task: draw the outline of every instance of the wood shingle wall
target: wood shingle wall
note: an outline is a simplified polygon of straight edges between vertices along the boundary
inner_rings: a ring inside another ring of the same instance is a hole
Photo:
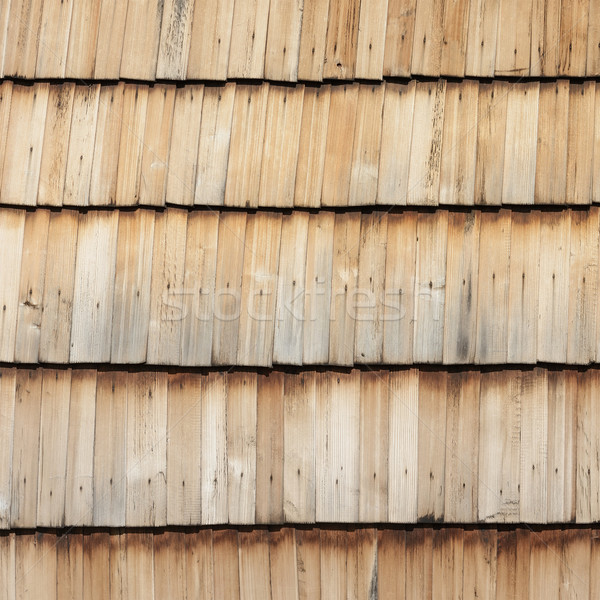
[[[600,211],[600,0],[3,0],[0,8],[0,599],[75,598],[328,598],[599,598],[600,446]]]

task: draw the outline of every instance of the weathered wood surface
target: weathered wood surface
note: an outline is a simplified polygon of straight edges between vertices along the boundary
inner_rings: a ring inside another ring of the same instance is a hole
[[[379,598],[384,599],[481,598],[485,599],[562,597],[595,600],[600,576],[597,566],[598,529],[499,531],[495,529],[432,528],[402,529],[379,528],[337,529],[298,529],[287,527],[276,530],[239,531],[235,529],[143,533],[121,532],[68,533],[60,536],[54,533],[9,534],[0,538],[0,576],[5,590],[13,590],[21,599],[80,597],[84,591],[112,598],[229,598],[233,600],[248,598]]]
[[[600,390],[600,371],[594,369],[578,372],[540,369],[485,371],[352,370],[348,372],[246,373],[105,372],[92,370],[4,368],[0,370],[0,408],[2,413],[0,473],[5,483],[0,528],[83,526],[107,527],[210,526],[227,524],[260,525],[291,523],[590,523],[600,520],[600,471],[595,459],[600,447],[596,399]]]
[[[36,83],[31,87],[6,81],[0,87],[7,99],[0,104],[0,131],[5,131],[0,147],[0,203],[14,205],[93,206],[181,206],[292,207],[399,205],[429,206],[508,205],[587,205],[600,201],[597,189],[599,84],[591,79],[582,84],[561,80],[553,83],[462,80],[454,83],[443,80],[404,83],[382,83],[284,87],[266,82],[250,85],[235,83],[208,85],[189,84],[179,88],[162,84],[83,85]]]
[[[351,366],[355,364],[527,364],[544,363],[586,365],[599,362],[600,334],[597,316],[600,239],[598,206],[583,210],[513,212],[509,210],[491,211],[411,213],[293,213],[186,211],[180,209],[88,212],[0,209],[0,235],[12,256],[0,273],[3,308],[0,318],[3,333],[0,358],[6,362],[147,364],[183,366],[235,365],[253,367],[277,364]]]
[[[404,77],[408,75],[489,76],[598,76],[600,66],[597,23],[598,11],[596,0],[531,2],[470,0],[308,0],[221,2],[216,6],[206,0],[130,0],[123,2],[104,0],[83,7],[71,0],[55,4],[41,1],[11,0],[0,13],[0,76],[51,78],[55,77],[160,80],[247,78],[263,78],[283,81],[362,78],[377,80],[383,76]]]

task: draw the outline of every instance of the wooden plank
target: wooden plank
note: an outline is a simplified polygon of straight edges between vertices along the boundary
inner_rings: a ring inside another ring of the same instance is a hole
[[[234,0],[227,0],[217,3],[206,0],[196,0],[193,17],[191,33],[191,42],[188,60],[187,71],[187,79],[225,80],[227,76],[234,6]]]
[[[201,431],[202,401],[201,377],[196,374],[177,373],[168,376],[168,386],[166,439],[167,509],[166,522],[170,525],[196,525],[201,523],[201,467],[202,463],[200,435]]]
[[[405,594],[406,533],[402,530],[388,529],[379,529],[377,535],[377,591],[379,600],[404,600]]]
[[[111,362],[123,364],[140,363],[145,362],[148,336],[150,301],[150,291],[152,267],[152,254],[155,214],[149,211],[139,210],[134,212],[122,212],[119,216],[117,243],[115,287],[113,303],[112,333],[111,340]]]
[[[406,531],[406,600],[415,600],[425,597],[427,598],[432,597],[433,543],[433,529],[416,529]]]
[[[80,533],[70,533],[70,534],[55,538],[56,566],[57,575],[55,583],[57,598],[66,598],[83,597],[84,585],[83,575],[84,571],[83,550],[83,535]]]
[[[174,86],[157,85],[149,89],[146,118],[140,177],[139,194],[139,204],[145,205],[164,206],[165,202],[166,183],[169,160],[169,148],[171,137],[176,91]],[[179,197],[171,199],[178,203]]]
[[[213,596],[214,579],[213,574],[214,569],[213,562],[213,547],[212,540],[213,534],[212,530],[203,530],[196,532],[185,534],[186,564],[186,585],[188,597],[200,598],[208,600],[212,600]]]
[[[560,28],[560,51],[559,74],[571,77],[584,77],[586,70],[589,7],[594,3],[584,0],[566,0],[561,3]]]
[[[477,293],[478,285],[481,212],[464,213],[449,213],[446,276],[446,297],[444,317],[443,360],[444,364],[472,364],[475,359],[477,318]]]
[[[398,84],[386,82],[382,121],[381,146],[378,177],[378,185],[376,202],[380,204],[395,205],[405,205],[407,200],[409,167],[412,138],[412,124],[416,83],[412,82],[405,84]]]
[[[184,271],[186,242],[187,212],[176,209],[170,209],[165,212],[156,215],[154,231],[154,245],[152,255],[152,279],[150,287],[150,313],[148,332],[147,362],[154,364],[180,364],[181,348],[181,328],[182,322]]]
[[[355,83],[331,87],[331,94],[324,167],[323,185],[321,195],[321,202],[323,206],[347,206],[349,201],[350,185],[352,170],[353,145],[348,140],[354,139],[356,129],[355,124],[360,84]]]
[[[7,135],[8,131],[13,87],[13,82],[5,79],[0,86],[0,180],[2,180],[7,144]],[[0,10],[0,11],[4,9],[6,2]],[[2,41],[0,38],[0,46]],[[1,13],[0,18],[2,18]]]
[[[383,75],[384,59],[386,44],[386,26],[388,22],[388,0],[371,0],[360,3],[360,11],[358,33],[355,77],[360,78],[381,80]]]
[[[516,522],[519,518],[520,431],[521,427],[520,410],[520,372],[490,372],[481,374],[479,453],[478,521],[493,522]]]
[[[535,192],[534,199],[536,204],[548,204],[561,203],[565,201],[567,170],[567,136],[568,124],[569,90],[570,86],[568,81],[561,80],[553,83],[547,82],[540,84],[539,107],[536,159]]]
[[[502,196],[502,203],[507,204],[533,204],[535,187],[536,171],[536,163],[539,85],[535,83],[525,83],[517,87],[509,88],[507,102],[506,136]]]
[[[236,364],[248,366],[271,366],[273,358],[273,344],[277,277],[281,231],[281,215],[273,213],[263,213],[249,216],[247,220],[246,237],[247,251],[244,256],[241,295],[237,359]]]
[[[592,80],[582,84],[571,84],[569,88],[569,110],[567,148],[566,202],[570,204],[582,204],[587,205],[591,203],[592,178],[592,168],[594,148],[594,133],[590,123],[594,121],[595,98],[595,84]]]
[[[283,503],[284,521],[294,523],[312,523],[316,521],[315,504],[315,442],[317,387],[317,375],[313,372],[307,372],[300,375],[284,374],[283,411]]]
[[[10,527],[32,528],[36,526],[36,513],[38,490],[38,476],[42,387],[42,370],[18,370],[16,376],[16,389],[14,417],[14,438],[12,456],[12,472],[10,508]]]
[[[71,375],[71,381],[66,462],[65,505],[65,525],[91,526],[93,522],[93,494],[94,450],[97,374],[96,370],[76,370]]]
[[[153,536],[153,545],[154,597],[175,597],[179,598],[186,597],[187,587],[186,575],[185,544],[184,540],[186,534],[182,531],[165,531]]]
[[[537,532],[531,534],[531,543],[530,574],[529,578],[530,584],[530,598],[542,599],[551,595],[555,595],[560,586],[561,561],[560,548],[560,532],[553,530]]]
[[[594,361],[596,356],[596,314],[598,278],[598,247],[599,213],[597,207],[593,207],[587,211],[573,211],[571,215],[569,282],[569,290],[577,290],[577,294],[569,293],[567,341],[567,362],[577,364],[588,364]]]
[[[478,105],[479,83],[467,80],[460,83],[447,83],[446,102],[444,112],[444,123],[440,172],[440,186],[439,204],[466,205],[474,204],[475,184],[477,130],[475,124],[478,119]]]
[[[49,83],[38,83],[33,86],[13,86],[10,117],[8,126],[7,139],[16,141],[5,154],[0,192],[0,197],[3,204],[29,205],[35,206],[37,198],[43,143],[44,130],[49,92]]]
[[[297,570],[298,584],[298,596],[299,600],[306,600],[309,598],[321,598],[321,572],[320,529],[297,529],[295,533],[296,541]]]
[[[496,597],[497,550],[496,546],[497,530],[473,530],[464,532],[463,561],[464,559],[463,599],[470,600],[481,598],[490,600]]]
[[[304,86],[300,85],[292,88],[271,85],[268,92],[262,162],[258,200],[258,206],[292,207],[294,203],[295,179],[297,164],[300,137],[301,117],[303,105]]]
[[[10,529],[12,464],[13,456],[13,445],[15,425],[15,403],[17,374],[15,368],[1,368],[0,373],[0,472],[0,529]],[[0,553],[7,551],[4,547]]]
[[[240,598],[240,591],[238,545],[238,530],[215,530],[213,534],[213,552],[214,574],[214,597],[219,599],[219,597],[235,599]]]
[[[383,71],[383,76],[391,76],[408,77],[411,73],[411,65],[416,4],[416,0],[388,0],[388,8]]]
[[[302,365],[303,335],[304,284],[306,271],[306,258],[309,215],[305,212],[296,211],[282,216],[281,235],[281,244],[279,258],[279,267],[277,277],[277,291],[274,332],[273,363]]]
[[[354,358],[356,363],[369,363],[376,364],[382,361],[384,326],[384,295],[385,283],[384,278],[386,270],[387,215],[380,213],[371,213],[362,217],[360,236],[358,243],[359,249],[358,272],[356,295],[352,296],[350,304],[347,308],[355,321],[355,331]]]
[[[575,520],[575,502],[577,463],[575,454],[577,447],[577,421],[576,417],[577,395],[577,374],[572,371],[549,371],[547,376],[548,382],[548,424],[547,497],[548,507],[547,518],[548,522],[571,522]]]
[[[253,0],[252,2],[236,3],[233,10],[233,15],[229,56],[229,62],[227,74],[228,78],[262,79],[264,75],[264,65],[270,0]]]
[[[163,6],[156,74],[156,79],[176,79],[181,80],[186,78],[188,58],[190,49],[194,7],[195,0],[186,0],[182,2],[175,0],[167,0]]]
[[[441,74],[442,51],[444,23],[444,2],[440,0],[427,0],[423,2],[417,2],[416,6],[413,47],[412,53],[411,72],[418,75],[437,76]]]
[[[127,562],[126,564],[127,555],[126,538],[122,536],[109,536],[109,563],[111,567],[109,571],[109,584],[111,596],[111,600],[113,596],[118,599],[126,597],[128,593],[127,580]]]
[[[139,197],[139,190],[143,152],[143,137],[145,128],[148,100],[148,87],[131,84],[125,84],[124,89],[122,115],[121,120],[119,154],[117,174],[115,204],[120,206],[138,205]]]
[[[588,77],[600,75],[600,27],[598,24],[600,21],[600,6],[594,2],[590,2],[589,5],[587,41],[586,74]]]
[[[41,26],[43,0],[13,0],[9,3],[10,13],[4,51],[4,76],[31,79],[35,77],[35,68],[38,51],[40,26]]]
[[[595,115],[594,151],[593,166],[593,177],[591,194],[592,202],[596,203],[600,203],[600,86],[596,86]]]
[[[520,4],[515,0],[501,0],[498,9],[498,25],[495,76],[529,76],[530,58],[530,37],[531,0]]]
[[[287,599],[294,600],[299,600],[298,586],[297,562],[295,529],[289,528],[283,528],[278,531],[273,531],[269,532],[269,541],[270,577],[272,589],[271,591],[273,600]]]
[[[302,119],[299,143],[294,199],[294,206],[318,207],[321,205],[321,196],[324,176],[325,158],[330,102],[331,86],[326,85],[319,87],[306,87],[304,93]]]
[[[325,51],[330,2],[317,0],[304,0],[302,18],[299,52],[298,79],[310,81],[322,81],[323,77]]]
[[[265,529],[239,532],[239,566],[240,600],[257,600],[261,598],[271,598],[271,583],[269,565],[269,556],[268,533]]]
[[[391,260],[386,260],[385,287],[384,296],[385,303],[384,314],[383,349],[382,359],[384,363],[411,364],[413,354],[414,310],[415,302],[416,246],[417,240],[416,231],[417,217],[416,213],[407,212],[400,215],[388,214],[387,253]],[[399,256],[403,256],[403,260],[393,260]]]
[[[63,202],[63,197],[71,121],[75,83],[65,83],[61,85],[52,85],[50,88],[46,115],[43,148],[41,156],[40,171],[37,199],[37,205],[61,206]]]
[[[445,483],[446,425],[446,408],[447,380],[446,373],[436,373],[422,372],[419,377],[418,436],[418,466],[417,499],[417,521],[422,522],[432,522],[444,520]]]
[[[48,251],[45,271],[44,288],[42,299],[42,313],[40,329],[39,360],[43,362],[69,363],[72,314],[72,305],[74,294],[75,271],[78,231],[78,213],[67,210],[50,214],[48,234]]]
[[[576,489],[576,507],[575,518],[577,523],[584,523],[594,521],[600,513],[599,499],[600,493],[600,479],[595,468],[596,458],[600,448],[600,440],[598,433],[599,412],[594,401],[600,388],[600,374],[596,371],[587,371],[579,374],[577,388],[577,437],[576,460],[577,470]]]
[[[512,212],[511,220],[510,264],[508,302],[508,346],[507,363],[535,363],[537,359],[539,278],[540,276],[540,214],[537,210],[525,213]]]
[[[131,527],[165,526],[167,514],[167,488],[165,475],[167,467],[167,390],[168,382],[166,373],[136,373],[130,375],[127,382],[127,422],[126,483],[127,487],[126,514],[126,526]]]
[[[328,362],[330,316],[333,253],[334,214],[329,212],[310,214],[308,228],[304,316],[303,364],[324,364]]]
[[[228,495],[228,522],[234,524],[255,524],[257,459],[257,376],[253,373],[241,373],[229,373],[227,380],[227,451],[228,471],[227,475]]]
[[[347,571],[348,535],[346,531],[332,530],[320,530],[320,547],[321,551],[320,570],[320,578],[321,598],[347,598]]]
[[[452,0],[444,5],[441,63],[441,73],[445,75],[459,77],[464,77],[465,71],[467,44],[467,34],[469,22],[469,12],[470,0]]]
[[[415,91],[415,104],[412,129],[412,136],[407,195],[407,205],[437,205],[439,201],[439,190],[443,127],[446,83],[443,79],[437,82],[418,82]]]
[[[118,166],[120,157],[121,128],[125,95],[125,86],[122,82],[115,86],[109,85],[101,87],[96,130],[94,155],[90,183],[90,205],[115,205],[117,201]],[[130,127],[129,117],[127,113],[125,130]],[[138,126],[137,132],[141,131]],[[124,163],[122,168],[126,168]]]
[[[511,531],[497,531],[497,558],[496,567],[497,571],[496,582],[496,598],[516,598],[515,582],[517,566],[516,562],[517,554],[517,532],[513,530]],[[527,572],[527,577],[529,574],[528,569],[530,565],[526,564]]]
[[[199,205],[222,205],[224,200],[226,184],[235,91],[236,84],[229,83],[222,87],[205,87],[200,128],[194,204]]]
[[[500,81],[496,81],[490,84],[480,83],[479,98],[476,171],[475,190],[475,204],[490,205],[500,205],[503,201],[503,183],[508,91],[508,83]]]
[[[377,585],[377,531],[373,528],[362,528],[355,532],[356,539],[357,569],[357,582],[355,596],[353,597],[363,598],[373,594]]]
[[[515,592],[515,596],[518,600],[522,600],[529,597],[530,581],[531,545],[531,539],[530,530],[522,529],[516,529],[516,562],[515,584],[514,588]]]
[[[387,371],[361,372],[360,383],[360,434],[359,443],[360,449],[358,515],[360,522],[369,523],[386,522],[388,518],[388,484],[389,412],[388,407],[389,375]]]
[[[2,315],[0,319],[0,360],[7,362],[13,362],[15,357],[15,347],[17,332],[17,319],[20,308],[19,287],[24,240],[25,222],[25,211],[11,209],[5,209],[0,212],[0,244],[6,251],[4,265],[0,272],[0,302],[2,306]]]
[[[322,374],[320,384],[321,395],[316,408],[316,487],[316,520],[323,522],[357,522],[359,515],[359,505],[360,465],[358,453],[360,429],[360,400],[359,371],[353,371],[349,374],[329,372]]]
[[[175,105],[167,172],[166,191],[166,201],[187,206],[193,205],[196,188],[196,176],[200,127],[204,89],[204,85],[188,85],[177,89],[175,97]]]
[[[445,493],[444,506],[444,519],[448,522],[462,523],[477,522],[478,494],[479,411],[480,385],[480,376],[479,372],[452,373],[448,374],[447,387],[446,422],[446,451],[444,489]]]
[[[52,78],[63,79],[65,75],[69,37],[73,7],[73,2],[68,0],[65,2],[44,2],[40,23],[35,74],[36,78]]]
[[[547,469],[548,417],[549,405],[547,371],[540,369],[522,373],[520,403],[521,407],[521,434],[520,521],[530,523],[547,523],[547,490],[548,486]]]
[[[160,35],[164,4],[163,0],[153,0],[149,2],[141,0],[129,0],[128,5],[120,70],[120,78],[144,80],[153,80],[156,72]]]
[[[94,85],[89,87],[81,86],[76,86],[73,103],[72,114],[64,189],[63,204],[68,205],[84,206],[89,204],[91,173],[99,103],[100,85]]]
[[[56,587],[57,577],[57,560],[55,543],[57,538],[51,533],[44,533],[38,532],[34,536],[20,535],[15,536],[15,578],[16,598],[21,599],[32,597],[43,597],[53,600],[57,600],[57,591]]]
[[[561,597],[584,598],[590,597],[590,585],[596,573],[591,564],[591,529],[581,529],[579,530],[567,530],[561,531],[559,545],[562,545],[562,552],[560,556],[560,585]]]
[[[8,33],[8,25],[10,13],[10,8],[11,2],[8,1],[3,3],[0,9],[0,75],[4,78],[4,63],[6,44]]]
[[[531,10],[531,22],[530,75],[538,77],[542,75],[553,77],[557,77],[560,57],[559,51],[561,2],[557,0],[533,0]]]
[[[357,317],[356,302],[359,292],[357,288],[359,276],[359,248],[361,221],[361,213],[340,213],[335,215],[332,272],[332,297],[330,309],[329,336],[329,364],[350,366],[354,364],[355,346],[355,326]],[[366,279],[369,266],[363,266],[363,278]],[[368,337],[370,323],[363,327],[364,332]],[[378,223],[376,236],[382,237],[381,228]],[[366,231],[367,238],[370,232]]]
[[[128,0],[101,0],[94,70],[94,79],[118,79],[120,70],[128,6]]]
[[[100,3],[96,2],[89,4],[73,3],[66,68],[67,77],[86,78],[92,78],[94,73],[98,32],[101,10]]]
[[[331,0],[327,24],[327,31],[325,49],[325,63],[323,69],[323,77],[329,79],[354,79],[357,59],[357,48],[359,25],[359,12],[360,2],[356,0]]]
[[[463,530],[451,528],[442,528],[433,532],[432,591],[434,598],[462,598],[463,576]]]
[[[152,598],[154,593],[153,535],[148,532],[136,532],[128,534],[124,541],[125,551],[124,563],[123,567],[124,571],[123,576],[125,587],[123,597],[142,598]]]
[[[116,538],[121,536],[110,536],[108,532],[100,532],[91,534],[83,534],[83,582],[84,598],[91,600],[96,600],[103,597],[110,597],[110,577],[111,573],[110,564],[110,553],[111,537]],[[113,556],[112,573],[118,573],[119,569],[118,561]],[[119,589],[112,589],[112,598],[119,598]]]
[[[467,41],[465,57],[465,75],[479,77],[493,77],[495,68],[498,22],[499,2],[486,0],[470,0]]]
[[[361,85],[358,93],[357,114],[355,126],[353,149],[352,153],[348,204],[351,206],[375,204],[377,193],[382,131],[382,119],[384,96],[384,85]]]
[[[484,243],[480,243],[477,309],[477,335],[475,355],[475,363],[482,364],[506,363],[508,348],[509,272],[511,233],[510,211],[502,210],[496,213],[482,213],[480,235]]]
[[[283,2],[274,2],[271,6],[268,23],[265,56],[264,77],[269,80],[292,81],[298,81],[298,70],[301,28],[303,19],[304,0],[287,0]]]
[[[597,568],[600,563],[599,541],[600,537],[598,530],[592,530],[591,535],[591,550],[590,569],[590,573],[594,573],[597,572]],[[591,577],[590,586],[590,598],[595,597],[600,589],[600,578],[596,577]]]
[[[570,249],[571,215],[570,211],[565,211],[558,213],[542,213],[540,233],[541,244],[540,251],[540,277],[539,298],[545,298],[544,302],[539,303],[537,353],[537,360],[541,362],[556,362],[565,363],[567,356],[569,262]]]
[[[200,471],[201,477],[201,491],[202,497],[201,514],[202,524],[209,524],[226,523],[228,519],[228,484],[227,480],[228,470],[227,441],[227,394],[225,373],[211,373],[203,382],[202,388],[201,437],[201,449],[200,453],[202,460]]]
[[[210,365],[213,327],[213,312],[215,289],[217,251],[218,215],[205,212],[193,212],[188,214],[185,257],[185,268],[183,282],[183,309],[181,331],[181,365]]]
[[[40,335],[40,328],[42,316],[42,303],[46,262],[49,222],[50,214],[48,210],[39,209],[34,212],[25,214],[25,223],[23,237],[23,245],[20,264],[21,275],[18,291],[19,309],[18,307],[14,356],[15,362],[36,363],[38,358]]]
[[[258,206],[258,200],[260,188],[260,176],[269,84],[259,85],[237,85],[234,103],[232,127],[227,177],[224,202],[226,206],[253,207]]]
[[[284,519],[283,501],[284,467],[284,456],[283,451],[284,437],[284,377],[282,372],[273,372],[268,375],[258,375],[257,382],[257,421],[256,444],[256,504],[255,523],[260,524],[281,523]]]
[[[417,217],[415,300],[414,317],[415,323],[413,353],[414,361],[418,363],[438,363],[442,361],[443,353],[443,338],[446,274],[446,264],[448,216],[446,210],[430,214],[422,213]]]
[[[108,362],[110,358],[113,303],[117,246],[117,214],[99,211],[80,215],[72,310],[72,319],[70,357],[70,362]]]
[[[127,386],[128,374],[108,371],[98,373],[97,380],[95,426],[93,486],[93,526],[102,526],[123,527],[126,523],[126,484],[127,470],[126,461],[127,451],[126,447],[127,413]]]
[[[219,220],[216,278],[212,348],[212,361],[214,365],[232,365],[236,362],[238,343],[238,324],[240,309],[243,266],[245,248],[246,214],[242,212],[220,213]]]

